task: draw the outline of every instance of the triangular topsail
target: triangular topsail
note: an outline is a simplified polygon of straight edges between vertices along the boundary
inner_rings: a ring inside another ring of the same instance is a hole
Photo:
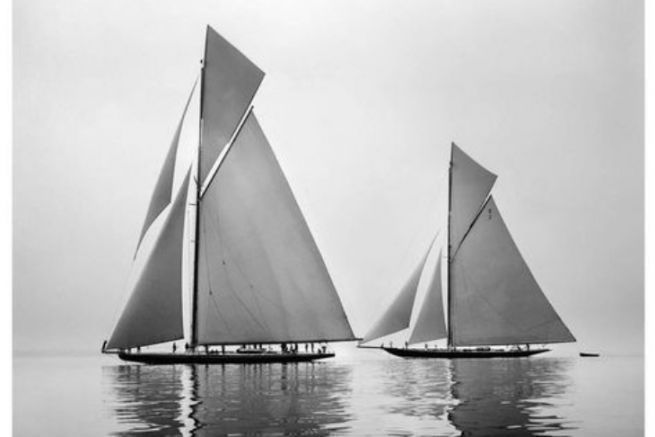
[[[458,248],[490,191],[496,179],[495,175],[484,168],[462,151],[455,143],[452,144],[450,196],[451,209],[450,216],[450,259],[457,252]]]
[[[241,120],[245,115],[252,100],[264,76],[262,71],[237,49],[210,27],[208,26],[207,31],[203,73],[201,103],[202,124],[201,133],[200,162],[200,186],[204,185],[206,179],[219,156],[235,132]]]
[[[189,180],[188,172],[172,205],[165,222],[122,314],[107,345],[109,349],[122,349],[176,340],[183,338],[182,307],[182,257],[185,211]]]
[[[460,247],[451,264],[451,300],[453,319],[452,330],[454,346],[572,342],[576,340],[546,298],[527,266],[507,229],[492,197],[490,197]]]
[[[447,337],[447,333],[444,316],[441,280],[441,260],[442,254],[440,250],[438,257],[437,265],[433,274],[420,310],[408,342],[411,344],[436,340]]]
[[[387,310],[373,327],[364,337],[362,341],[364,343],[392,334],[407,328],[410,323],[411,314],[420,278],[429,254],[430,250],[429,247],[425,254],[396,298],[388,308]]]
[[[198,243],[197,328],[197,344],[226,344],[337,340],[353,340],[354,336],[326,267],[279,164],[255,117],[251,111],[200,202]]]
[[[151,198],[146,216],[142,228],[135,252],[135,256],[148,229],[159,215],[170,203],[172,196],[176,159],[180,135],[187,111],[197,83],[197,79],[193,85],[174,135],[156,184],[151,196]]]

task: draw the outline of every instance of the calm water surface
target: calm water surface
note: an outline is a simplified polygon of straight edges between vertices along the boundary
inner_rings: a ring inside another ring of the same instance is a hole
[[[123,365],[116,357],[88,356],[67,357],[19,356],[14,357],[14,436],[67,435],[178,435],[201,436],[239,435],[280,435],[511,436],[552,435],[627,436],[643,434],[643,357],[602,357],[598,359],[544,356],[519,359],[459,360],[408,360],[390,356],[380,351],[350,351],[324,362],[280,365],[172,366]]]

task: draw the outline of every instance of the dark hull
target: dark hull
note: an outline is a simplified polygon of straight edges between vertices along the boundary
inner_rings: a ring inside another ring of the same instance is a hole
[[[599,357],[599,354],[597,353],[582,353],[582,352],[578,354],[580,355],[578,356],[583,357]]]
[[[334,357],[334,353],[263,353],[259,354],[245,353],[206,354],[202,353],[195,354],[189,353],[121,353],[117,354],[121,360],[136,362],[147,364],[249,364],[272,363],[284,363],[305,362]]]
[[[391,354],[406,358],[446,358],[450,359],[461,358],[487,358],[510,357],[525,357],[542,353],[549,351],[549,349],[512,350],[490,350],[486,351],[468,350],[463,350],[429,349],[425,350],[406,348],[391,348],[383,347],[382,349]]]

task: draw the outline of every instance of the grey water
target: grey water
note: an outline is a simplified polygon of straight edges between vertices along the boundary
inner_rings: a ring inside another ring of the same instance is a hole
[[[253,365],[195,366],[185,365],[153,366],[122,363],[115,356],[87,355],[14,355],[13,419],[15,436],[127,435],[181,435],[185,436],[270,435],[516,436],[551,435],[630,436],[643,435],[644,406],[643,379],[643,357],[607,356],[596,358],[545,355],[527,358],[462,360],[404,359],[391,356],[381,351],[346,348],[336,358],[316,363]]]

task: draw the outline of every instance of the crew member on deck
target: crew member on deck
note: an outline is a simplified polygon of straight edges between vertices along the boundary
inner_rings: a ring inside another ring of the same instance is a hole
[[[175,353],[177,348],[176,343],[173,343],[172,348],[173,353]]]

